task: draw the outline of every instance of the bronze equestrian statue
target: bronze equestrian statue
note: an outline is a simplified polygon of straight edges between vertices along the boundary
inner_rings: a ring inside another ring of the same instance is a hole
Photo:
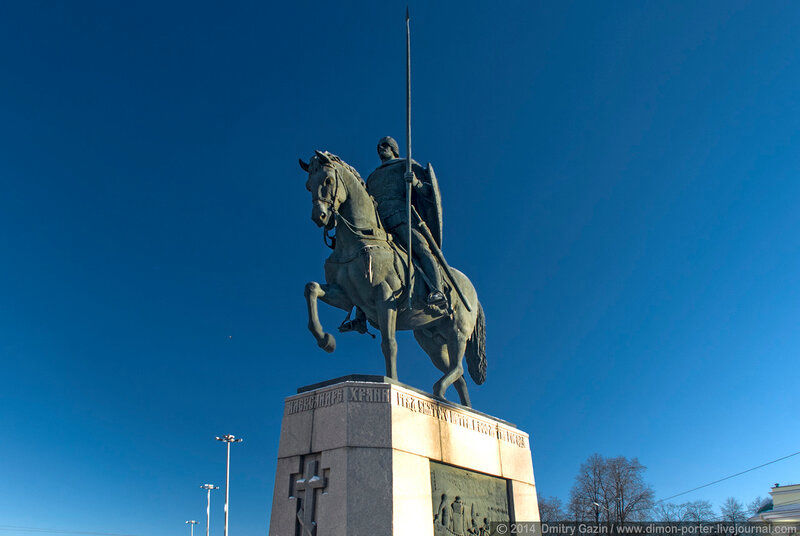
[[[301,160],[300,165],[308,174],[306,186],[312,197],[312,221],[326,233],[334,229],[333,252],[325,262],[325,284],[310,282],[304,287],[308,310],[308,325],[319,346],[328,352],[335,351],[335,338],[321,327],[317,309],[318,299],[350,313],[354,306],[357,311],[356,320],[343,324],[342,330],[366,331],[365,319],[379,329],[387,376],[397,380],[397,355],[396,330],[412,330],[417,341],[443,375],[433,386],[433,395],[443,399],[448,386],[455,385],[462,405],[471,406],[461,360],[466,357],[470,377],[478,384],[482,384],[486,378],[485,317],[472,283],[463,273],[448,266],[441,253],[441,207],[436,179],[430,164],[426,169],[414,163],[412,177],[392,161],[399,161],[397,145],[391,138],[384,138],[377,147],[382,163],[365,184],[356,170],[332,153],[317,151],[307,164]],[[401,200],[397,195],[408,182],[412,183],[412,222],[393,209],[408,202],[404,193]],[[412,277],[411,285],[407,285],[408,263],[407,247],[409,224],[412,235],[412,256],[422,277]]]

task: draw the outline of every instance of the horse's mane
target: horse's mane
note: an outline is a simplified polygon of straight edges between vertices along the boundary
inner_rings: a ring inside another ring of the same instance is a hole
[[[358,172],[354,167],[347,163],[338,156],[334,154],[327,151],[323,151],[323,154],[330,160],[334,162],[339,164],[349,171],[358,181],[366,192],[366,184]],[[324,166],[324,164],[320,162],[320,158],[316,155],[310,159],[318,164],[316,165]]]

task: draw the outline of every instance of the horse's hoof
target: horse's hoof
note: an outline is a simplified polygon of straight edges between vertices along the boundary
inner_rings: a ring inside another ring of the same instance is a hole
[[[321,341],[318,342],[319,347],[325,351],[331,353],[335,351],[336,346],[336,342],[334,337],[329,333],[325,333]]]

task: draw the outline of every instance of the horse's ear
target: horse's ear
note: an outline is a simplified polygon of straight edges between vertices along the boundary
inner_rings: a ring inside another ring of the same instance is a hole
[[[326,154],[318,150],[314,150],[317,156],[322,163],[330,163],[330,160]]]
[[[309,164],[304,162],[302,159],[298,159],[299,164],[302,169],[306,172],[310,171],[309,170]]]

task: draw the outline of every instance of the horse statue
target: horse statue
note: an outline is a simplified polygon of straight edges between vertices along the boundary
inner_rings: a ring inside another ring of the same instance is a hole
[[[312,197],[311,220],[325,232],[336,228],[333,251],[325,263],[325,285],[312,281],[305,285],[309,329],[322,349],[328,352],[335,351],[335,338],[324,330],[319,320],[317,305],[319,300],[350,313],[355,305],[362,310],[371,324],[379,329],[387,377],[397,380],[397,353],[396,330],[413,330],[415,339],[443,375],[433,386],[433,396],[443,399],[449,386],[454,384],[462,405],[471,406],[462,361],[466,357],[470,375],[477,385],[483,384],[486,375],[485,336],[485,317],[470,279],[454,268],[452,272],[468,306],[454,293],[451,285],[445,291],[451,305],[450,311],[438,314],[424,308],[408,308],[408,291],[417,296],[424,296],[426,292],[422,278],[412,277],[412,289],[406,289],[407,254],[382,227],[372,198],[368,193],[364,182],[356,170],[332,153],[317,151],[308,164],[300,160],[300,165],[308,174],[306,186]]]

